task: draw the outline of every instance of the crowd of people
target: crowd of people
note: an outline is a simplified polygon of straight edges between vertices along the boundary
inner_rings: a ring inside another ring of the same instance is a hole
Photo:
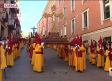
[[[112,67],[112,44],[109,44],[108,39],[106,43],[100,36],[100,38],[98,42],[95,42],[97,41],[91,39],[91,44],[88,43],[88,41],[83,41],[82,43],[82,37],[80,36],[78,36],[72,40],[71,43],[65,44],[45,44],[45,47],[49,48],[53,48],[53,49],[57,50],[57,55],[59,58],[63,58],[64,60],[68,62],[69,66],[74,67],[77,72],[81,72],[82,73],[85,69],[86,71],[86,55],[89,54],[89,62],[94,65],[95,65],[100,68],[104,68],[105,71],[109,71],[109,68]],[[104,61],[104,56],[106,56],[106,61]]]
[[[12,38],[10,33],[9,38],[7,36],[7,39],[0,38],[0,81],[2,81],[2,71],[7,67],[11,68],[12,67],[14,66],[14,61],[21,56],[21,51],[20,53],[21,50],[24,46],[26,42],[25,38],[14,38],[16,37]]]
[[[57,43],[42,44],[41,42],[41,39],[39,37],[37,33],[35,35],[35,39],[34,37],[32,41],[30,37],[29,40],[27,43],[27,51],[29,51],[30,55],[31,65],[33,65],[33,70],[37,72],[42,72],[43,70],[43,66],[45,65],[44,62],[44,55],[43,48],[52,48],[56,50],[57,52],[57,56],[62,59],[63,59],[67,62],[69,63],[67,64],[73,68],[75,68],[75,71],[80,72],[82,73],[85,69],[86,71],[86,55],[89,54],[89,62],[93,65],[95,65],[100,68],[104,68],[105,71],[109,71],[109,68],[112,67],[112,45],[110,44],[109,43],[107,39],[107,42],[104,42],[100,36],[100,38],[98,42],[95,42],[97,41],[91,39],[91,43],[89,45],[88,41],[82,41],[82,37],[80,36],[78,36],[75,38],[69,43],[63,44],[65,43],[58,44],[60,43],[55,44]],[[104,56],[106,56],[106,61],[104,61]]]

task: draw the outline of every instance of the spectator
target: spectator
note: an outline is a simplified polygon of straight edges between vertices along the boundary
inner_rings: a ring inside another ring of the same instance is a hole
[[[89,46],[88,39],[86,42],[86,51],[88,55],[88,50]]]
[[[6,46],[6,38],[4,37],[3,41],[2,39],[4,50]]]
[[[106,50],[107,49],[105,40],[103,38],[103,45],[105,52]]]

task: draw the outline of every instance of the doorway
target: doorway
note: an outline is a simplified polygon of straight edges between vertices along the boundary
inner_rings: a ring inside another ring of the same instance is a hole
[[[110,45],[111,43],[111,36],[107,37],[104,37],[105,43],[108,39]]]

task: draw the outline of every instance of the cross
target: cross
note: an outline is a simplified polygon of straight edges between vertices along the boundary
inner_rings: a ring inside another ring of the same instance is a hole
[[[43,17],[47,18],[48,17],[52,17],[52,26],[51,30],[52,32],[56,32],[57,31],[55,23],[55,17],[58,17],[62,19],[63,17],[63,13],[60,13],[56,14],[56,6],[54,4],[51,8],[52,14],[49,14],[45,13],[44,12]]]
[[[34,27],[30,29],[34,30],[33,31],[33,36],[35,34],[35,30],[38,29]]]

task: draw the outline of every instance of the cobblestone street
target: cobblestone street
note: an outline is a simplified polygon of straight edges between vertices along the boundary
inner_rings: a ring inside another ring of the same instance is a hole
[[[86,71],[82,72],[84,73],[79,73],[75,71],[75,70],[68,66],[68,63],[63,60],[58,58],[56,55],[56,51],[48,48],[46,48],[44,52],[45,52],[45,65],[44,72],[42,73],[38,73],[34,72],[31,65],[30,66],[29,54],[26,50],[26,44],[25,46],[21,51],[21,57],[15,60],[15,65],[11,68],[6,68],[6,73],[7,77],[5,80],[4,75],[3,73],[3,81],[112,81],[112,77],[108,75],[110,74],[109,73],[104,71],[105,70],[96,67],[96,66],[89,64],[88,59],[87,62],[87,67]]]

